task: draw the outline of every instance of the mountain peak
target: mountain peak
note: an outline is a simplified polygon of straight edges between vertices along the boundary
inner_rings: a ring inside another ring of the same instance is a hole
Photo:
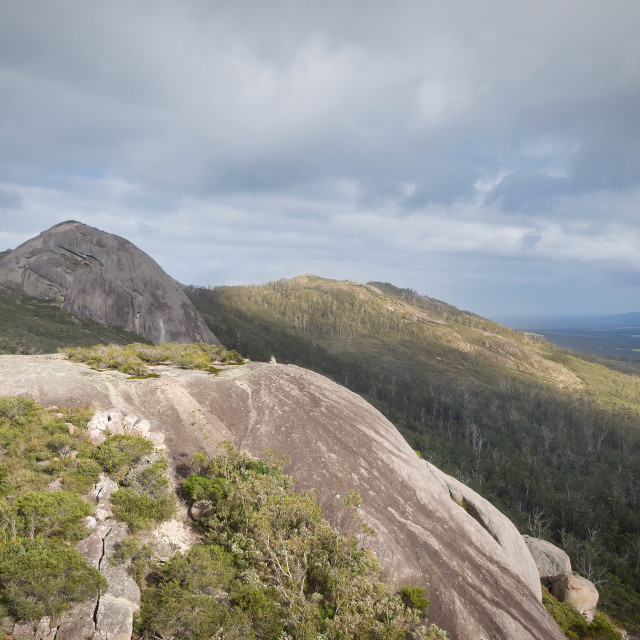
[[[172,278],[150,257],[127,240],[77,221],[69,220],[57,224],[21,245],[0,259],[0,285],[11,291],[58,303],[66,310],[77,316],[125,328],[155,342],[177,341],[184,342],[202,341],[212,343],[218,342],[186,296],[181,285]]]

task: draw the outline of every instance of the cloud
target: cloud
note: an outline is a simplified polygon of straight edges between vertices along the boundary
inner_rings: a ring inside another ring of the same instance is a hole
[[[63,219],[76,218],[126,236],[150,252],[179,279],[202,284],[272,278],[315,270],[338,276],[393,279],[439,297],[468,297],[505,306],[491,282],[511,260],[510,276],[527,283],[538,268],[541,283],[550,283],[541,261],[552,261],[557,271],[582,277],[575,264],[616,265],[622,270],[637,268],[640,189],[640,122],[640,43],[636,34],[640,5],[621,0],[603,6],[598,0],[529,3],[464,1],[460,3],[374,2],[244,1],[223,5],[200,0],[91,3],[65,0],[52,4],[37,0],[38,21],[33,19],[34,3],[4,3],[0,9],[0,184],[2,225],[18,242]],[[484,285],[461,267],[469,258],[486,267]],[[549,307],[542,293],[529,301],[532,308]]]

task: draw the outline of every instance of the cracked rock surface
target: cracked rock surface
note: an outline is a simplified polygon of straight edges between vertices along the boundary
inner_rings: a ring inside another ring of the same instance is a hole
[[[183,287],[166,273],[151,257],[123,238],[75,221],[67,221],[57,225],[22,244],[0,261],[0,289],[4,284],[9,291],[15,290],[37,298],[61,303],[62,308],[77,316],[89,318],[98,322],[120,326],[155,342],[173,341],[219,343],[184,292]]]
[[[97,600],[78,604],[63,612],[56,623],[48,617],[39,621],[16,624],[12,632],[13,640],[130,640],[132,633],[133,615],[140,607],[140,589],[130,574],[128,564],[117,563],[115,556],[118,544],[131,533],[128,526],[113,519],[110,497],[118,485],[110,478],[103,475],[88,496],[96,501],[95,527],[92,533],[77,544],[77,548],[91,566],[97,569],[107,579],[108,587],[106,592],[100,594]]]

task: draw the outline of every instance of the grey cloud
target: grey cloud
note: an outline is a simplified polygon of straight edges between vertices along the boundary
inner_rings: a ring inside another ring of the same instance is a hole
[[[0,187],[0,208],[11,209],[17,209],[21,208],[23,203],[23,199],[19,192],[11,189],[5,189]]]
[[[208,256],[212,246],[246,276],[290,275],[327,264],[365,279],[403,277],[408,285],[443,298],[481,291],[494,300],[499,294],[478,282],[468,291],[459,283],[467,279],[462,265],[472,249],[447,249],[431,256],[367,229],[367,215],[384,215],[391,228],[414,216],[428,218],[435,209],[453,225],[477,223],[513,226],[514,244],[539,249],[544,243],[525,231],[547,222],[568,225],[583,220],[591,237],[610,233],[608,222],[636,231],[639,178],[640,41],[636,35],[640,5],[626,0],[579,0],[515,3],[510,1],[439,3],[287,0],[212,3],[205,0],[92,3],[31,1],[0,6],[0,122],[0,181],[26,212],[20,231],[29,226],[31,235],[71,214],[147,244],[186,281],[231,278],[225,266]],[[199,230],[214,225],[252,249],[239,267],[221,243]],[[332,239],[332,215],[344,212],[363,219],[346,237]],[[491,281],[491,269],[505,267],[487,254],[473,256]],[[199,259],[187,262],[170,256],[177,244]],[[523,283],[530,273],[515,260],[513,270]],[[383,262],[388,275],[365,273]],[[426,268],[439,275],[431,280],[420,275]],[[507,285],[502,294],[517,295]]]
[[[523,249],[533,249],[539,243],[543,236],[537,231],[529,231],[521,236],[520,243]]]

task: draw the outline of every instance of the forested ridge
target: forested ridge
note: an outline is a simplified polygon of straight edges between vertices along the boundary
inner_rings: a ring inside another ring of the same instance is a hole
[[[601,595],[601,607],[631,629],[640,629],[640,379],[632,366],[588,360],[546,342],[518,333],[445,303],[382,283],[361,284],[306,277],[247,287],[189,288],[187,293],[221,342],[255,360],[266,360],[273,354],[279,362],[295,363],[319,371],[362,395],[383,412],[420,454],[482,493],[514,520],[521,531],[554,541],[569,553],[574,569],[596,583]]]

